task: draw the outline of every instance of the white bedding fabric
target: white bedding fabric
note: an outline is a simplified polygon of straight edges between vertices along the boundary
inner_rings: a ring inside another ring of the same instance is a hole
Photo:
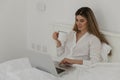
[[[62,77],[62,80],[119,80],[120,78],[120,63],[100,63],[98,64],[90,66],[92,67],[81,66],[77,66],[76,70],[70,73],[69,74]]]
[[[31,64],[30,63],[28,58],[18,58],[20,59],[15,59],[4,62],[0,64],[0,80],[19,80],[19,78],[13,75],[10,75],[8,74],[9,72],[20,71],[20,70],[32,68]]]
[[[53,76],[53,75],[38,69],[34,68],[29,64],[28,59],[23,58],[21,59],[14,60],[0,64],[0,80],[119,80],[120,78],[120,63],[98,63],[88,67],[89,66],[75,65],[73,66],[75,66],[75,70],[70,71],[70,72],[63,76],[58,78],[59,77]],[[6,68],[2,66],[6,65],[5,64],[7,65]],[[15,66],[16,63],[18,65],[20,66]],[[28,67],[26,64],[30,65]],[[15,65],[11,65],[12,64],[14,64]],[[25,67],[22,66],[25,65],[27,66],[23,66]]]
[[[16,77],[20,80],[58,80],[58,78],[54,76],[53,75],[43,71],[39,70],[35,68],[28,68],[30,69],[26,69],[14,72],[8,72],[8,75],[15,77]]]
[[[89,67],[81,66],[77,66],[75,70],[59,78],[56,77],[50,74],[43,71],[37,70],[39,69],[32,68],[20,70],[15,72],[16,71],[12,72],[11,72],[6,73],[10,76],[7,76],[13,78],[13,80],[16,80],[14,79],[19,80],[104,80],[102,79],[107,80],[119,80],[120,78],[120,65],[116,64],[109,64],[101,63],[103,64],[99,64]],[[8,78],[7,78],[7,80],[12,80]]]

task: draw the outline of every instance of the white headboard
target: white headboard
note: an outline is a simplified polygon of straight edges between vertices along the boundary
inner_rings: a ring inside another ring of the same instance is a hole
[[[103,30],[100,31],[105,35],[105,36],[109,42],[112,48],[112,56],[110,57],[110,61],[113,62],[120,62],[120,33],[115,33]]]
[[[105,35],[105,36],[110,44],[112,48],[112,54],[109,58],[109,61],[112,62],[120,62],[120,33],[115,33],[103,30],[100,31]],[[72,30],[73,26],[74,25],[68,24],[53,24],[53,30],[56,31],[64,31],[68,32]]]

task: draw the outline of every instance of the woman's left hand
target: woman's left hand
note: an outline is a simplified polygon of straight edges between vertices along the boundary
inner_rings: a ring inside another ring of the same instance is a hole
[[[66,58],[65,58],[59,63],[62,64],[74,64],[74,60]]]
[[[66,58],[65,58],[59,63],[62,64],[67,64],[65,65],[72,64],[83,64],[83,60],[78,60]]]

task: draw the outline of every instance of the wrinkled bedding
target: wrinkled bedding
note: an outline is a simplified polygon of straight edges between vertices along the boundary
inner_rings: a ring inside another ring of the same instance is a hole
[[[24,69],[22,70],[11,72],[7,72],[8,77],[9,76],[6,80],[12,80],[9,77],[13,78],[13,80],[16,80],[14,79],[19,80],[104,80],[102,79],[107,80],[119,80],[120,78],[120,66],[115,64],[101,64],[99,65],[100,64],[90,67],[81,66],[77,66],[76,69],[61,77],[59,77],[53,76],[53,75],[43,71],[39,70],[35,68]]]
[[[30,69],[26,69],[14,72],[9,72],[8,75],[13,76],[14,78],[14,76],[18,78],[20,80],[58,80],[58,78],[54,76],[53,75],[43,71],[39,70],[35,68],[28,68]]]
[[[68,73],[68,74],[63,76],[62,79],[63,80],[104,80],[102,79],[107,80],[119,80],[120,78],[120,64],[118,63],[100,63],[98,64],[87,67],[88,66],[78,66],[77,65],[76,70],[72,71],[74,72]]]
[[[28,60],[29,59],[24,58],[23,59],[19,59],[10,61],[0,64],[0,80],[104,80],[102,79],[107,80],[119,80],[120,78],[120,63],[99,63],[89,66],[78,65],[74,65],[75,69],[71,71],[70,71],[61,77],[57,77],[51,74],[41,70],[39,70],[31,66]]]

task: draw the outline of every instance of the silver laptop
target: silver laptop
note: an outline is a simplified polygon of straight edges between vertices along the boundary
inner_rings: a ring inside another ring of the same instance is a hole
[[[33,56],[30,57],[30,61],[33,67],[37,67],[35,68],[45,71],[54,75],[58,77],[59,76],[61,76],[65,74],[72,69],[74,68],[70,65],[59,65],[59,62],[53,61],[51,57],[49,56],[51,55],[45,54],[44,54],[33,52]]]

